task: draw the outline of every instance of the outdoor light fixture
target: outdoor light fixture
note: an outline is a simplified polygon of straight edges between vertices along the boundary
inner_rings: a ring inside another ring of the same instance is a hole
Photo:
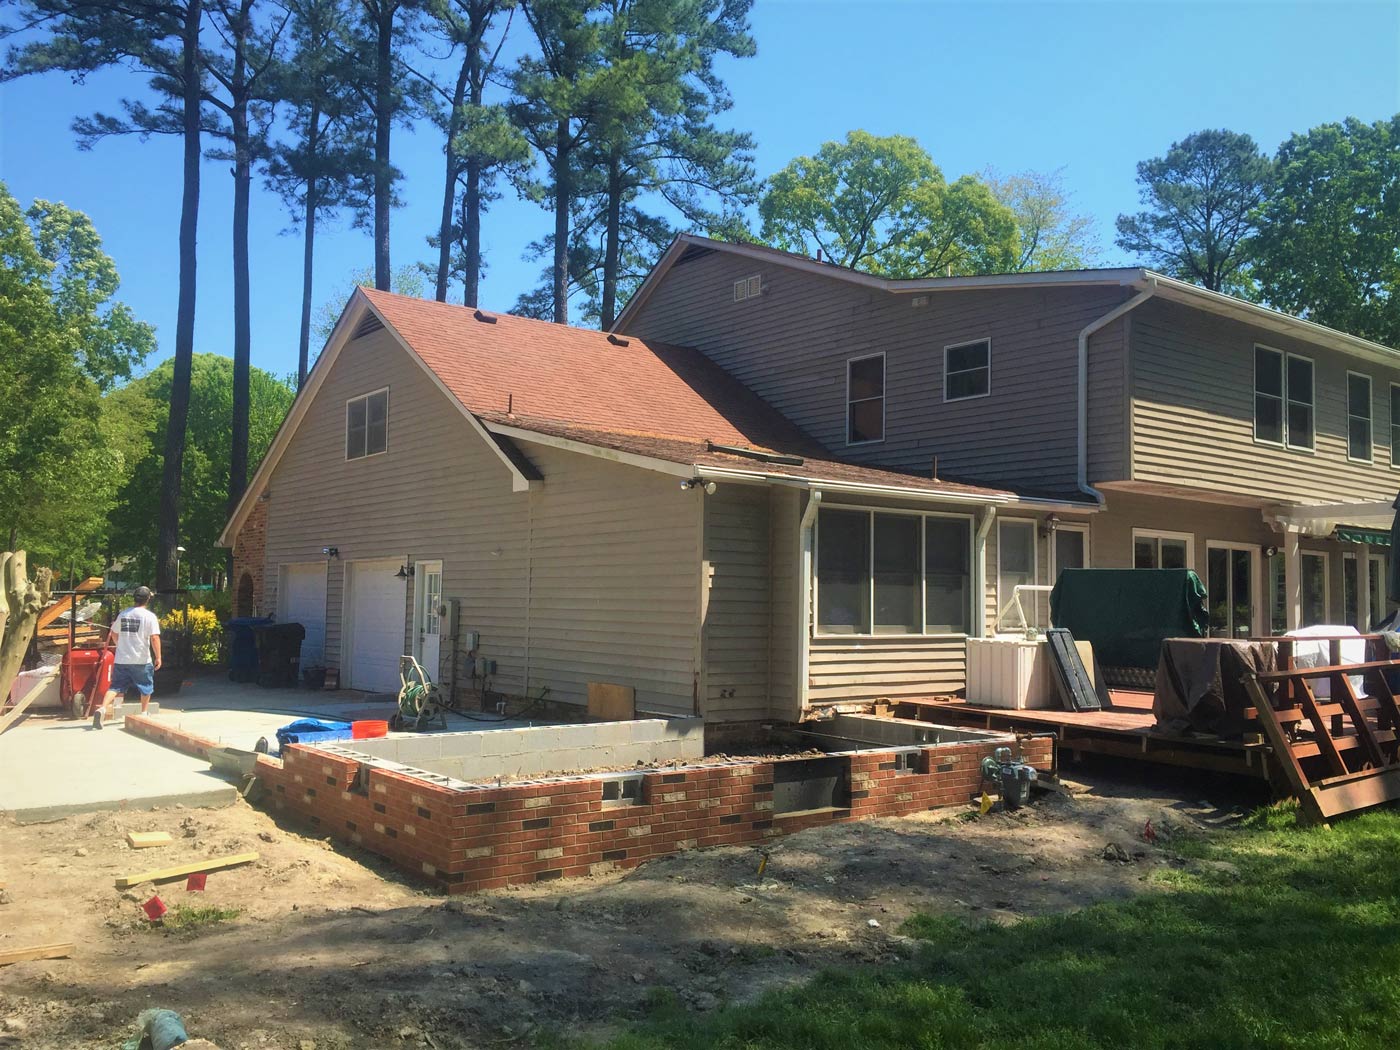
[[[405,580],[413,577],[415,570],[413,565],[401,565],[395,575],[397,579]]]
[[[699,477],[694,478],[682,481],[680,486],[683,491],[700,488],[708,495],[713,495],[717,489],[716,483]]]
[[[334,558],[338,559],[339,555],[338,547],[332,547],[328,546],[323,548],[323,555],[329,558]]]

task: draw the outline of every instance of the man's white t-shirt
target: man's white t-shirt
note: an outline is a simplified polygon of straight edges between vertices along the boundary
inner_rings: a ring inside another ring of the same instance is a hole
[[[134,606],[124,611],[119,615],[115,624],[117,635],[114,664],[143,665],[151,662],[150,639],[160,634],[159,618],[147,608]]]

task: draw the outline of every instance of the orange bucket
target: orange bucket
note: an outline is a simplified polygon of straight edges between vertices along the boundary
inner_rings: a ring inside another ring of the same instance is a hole
[[[384,720],[360,720],[351,722],[351,731],[352,739],[366,739],[386,736],[389,730],[388,722]]]

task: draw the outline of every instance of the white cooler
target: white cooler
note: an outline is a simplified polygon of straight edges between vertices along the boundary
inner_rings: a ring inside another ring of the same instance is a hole
[[[1030,640],[1018,634],[983,638],[968,638],[966,644],[966,695],[969,703],[1016,710],[1059,707],[1060,703],[1051,677],[1050,660],[1044,639]]]

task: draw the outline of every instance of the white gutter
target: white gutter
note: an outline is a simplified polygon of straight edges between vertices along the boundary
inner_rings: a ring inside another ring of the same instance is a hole
[[[1123,316],[1156,295],[1156,277],[1149,277],[1147,289],[1113,309],[1081,330],[1078,339],[1077,430],[1077,485],[1079,490],[1090,496],[1101,505],[1106,502],[1104,495],[1088,483],[1088,343],[1091,336],[1102,328]]]
[[[799,525],[800,543],[800,558],[799,613],[797,620],[799,635],[799,665],[797,679],[798,718],[808,710],[811,637],[810,621],[811,613],[811,596],[813,572],[814,534],[813,528],[822,497],[821,490],[812,489]]]
[[[918,501],[987,504],[991,503],[1008,504],[1016,502],[1015,494],[980,494],[904,488],[899,486],[835,481],[817,478],[809,479],[780,474],[773,474],[702,465],[694,467],[696,476],[710,479],[743,482],[764,483],[859,496],[880,496]]]
[[[974,603],[974,617],[972,636],[980,638],[986,636],[986,617],[987,539],[995,519],[995,508],[989,505],[983,510],[974,539],[974,564],[975,570]]]

